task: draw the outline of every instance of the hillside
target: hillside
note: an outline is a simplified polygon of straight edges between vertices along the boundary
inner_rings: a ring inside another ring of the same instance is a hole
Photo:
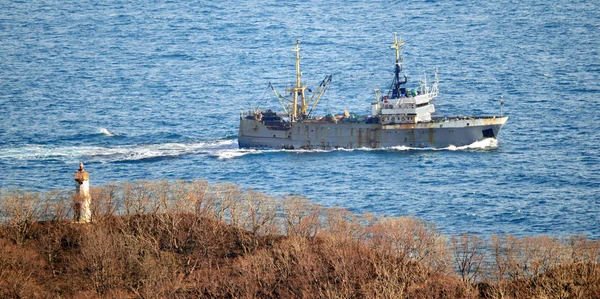
[[[232,184],[210,184],[205,181],[182,182],[142,181],[113,184],[91,189],[92,203],[92,224],[72,223],[72,195],[68,192],[29,193],[16,189],[1,190],[0,206],[0,298],[177,298],[200,297],[231,298],[351,298],[596,298],[600,298],[600,242],[579,235],[563,238],[465,235],[446,237],[432,224],[413,217],[379,217],[372,215],[358,215],[341,208],[325,208],[299,196],[276,198],[251,190],[244,190]]]

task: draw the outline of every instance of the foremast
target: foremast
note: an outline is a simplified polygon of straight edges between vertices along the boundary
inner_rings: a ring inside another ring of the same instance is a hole
[[[307,105],[305,95],[306,85],[301,85],[301,78],[302,74],[300,70],[300,50],[299,45],[300,41],[301,40],[297,39],[295,48],[293,50],[296,54],[296,60],[295,64],[296,72],[296,87],[287,88],[286,91],[292,93],[293,97],[292,104],[292,108],[290,117],[292,121],[296,121],[300,118],[305,118],[307,115]],[[298,97],[300,97],[300,109],[301,117],[299,117],[298,112]]]
[[[306,99],[306,92],[307,86],[302,84],[301,78],[302,74],[300,67],[300,48],[299,46],[300,42],[297,38],[295,48],[291,50],[296,53],[295,67],[296,71],[296,83],[294,87],[286,88],[286,92],[291,93],[292,99],[290,100],[280,95],[269,82],[269,85],[282,106],[285,113],[289,116],[289,121],[294,122],[305,119],[308,119],[327,88],[332,79],[332,75],[328,75],[324,78],[308,100]],[[291,106],[288,110],[284,104],[284,101],[291,102]],[[310,111],[306,110],[310,107]]]

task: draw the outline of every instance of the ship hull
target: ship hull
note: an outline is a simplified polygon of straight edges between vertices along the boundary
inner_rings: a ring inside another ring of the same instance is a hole
[[[411,124],[398,124],[384,125],[377,123],[355,122],[323,122],[310,120],[288,123],[284,126],[267,126],[263,122],[249,118],[241,117],[238,138],[239,148],[316,149],[322,149],[326,150],[340,148],[386,148],[399,146],[425,148],[443,148],[451,146],[463,146],[489,138],[496,138],[509,117],[494,116],[496,117],[482,117],[460,118],[456,117],[436,118],[431,122]]]

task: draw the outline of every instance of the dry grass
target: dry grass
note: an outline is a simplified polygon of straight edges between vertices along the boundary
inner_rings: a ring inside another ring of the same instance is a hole
[[[232,184],[209,184],[205,181],[138,181],[92,188],[92,224],[72,224],[72,194],[65,192],[29,193],[14,189],[0,192],[0,297],[5,298],[182,298],[195,297],[224,298],[571,298],[600,298],[600,242],[576,235],[562,240],[545,236],[535,237],[491,236],[489,240],[480,236],[464,235],[445,238],[434,225],[412,217],[383,218],[370,215],[358,215],[341,208],[323,208],[300,196],[274,198],[252,190],[244,190]]]

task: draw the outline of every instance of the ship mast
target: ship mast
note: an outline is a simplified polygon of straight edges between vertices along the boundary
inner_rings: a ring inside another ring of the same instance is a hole
[[[398,40],[395,32],[393,40],[395,42],[389,47],[395,50],[395,69],[394,80],[390,89],[390,95],[392,99],[400,98],[401,94],[401,85],[407,84],[407,76],[405,75],[403,81],[400,81],[400,73],[402,70],[402,66],[403,58],[400,54],[400,52],[404,43],[402,40]]]
[[[296,41],[296,47],[292,51],[296,52],[296,61],[295,65],[296,69],[296,87],[286,89],[286,91],[293,93],[293,101],[292,105],[293,105],[291,113],[292,113],[291,118],[292,121],[296,121],[299,117],[298,112],[298,96],[300,96],[300,106],[301,111],[300,112],[303,119],[307,116],[307,106],[305,96],[305,92],[306,86],[301,86],[301,76],[302,74],[300,70],[300,53],[299,55],[300,50],[299,45],[300,42],[298,38]]]

